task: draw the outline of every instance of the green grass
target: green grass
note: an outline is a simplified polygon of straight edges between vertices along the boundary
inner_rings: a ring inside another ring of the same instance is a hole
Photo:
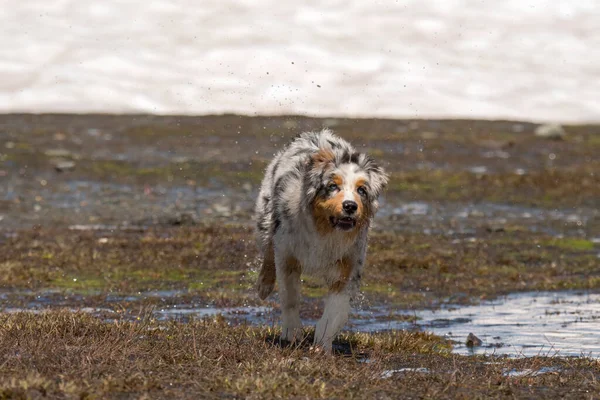
[[[594,249],[594,243],[590,241],[585,239],[573,238],[562,238],[560,239],[553,239],[546,242],[548,245],[557,247],[561,249],[576,251],[590,251]]]
[[[203,225],[189,227],[152,229],[144,232],[95,233],[70,231],[65,229],[24,231],[0,244],[0,286],[7,288],[39,290],[56,289],[72,293],[110,293],[133,294],[140,292],[166,290],[181,291],[204,298],[227,298],[231,304],[245,304],[251,298],[253,303],[259,302],[253,289],[257,276],[256,249],[252,231],[248,227]],[[368,298],[402,307],[430,306],[431,302],[451,298],[456,293],[463,293],[462,300],[488,298],[514,291],[528,290],[585,289],[600,288],[600,261],[593,252],[594,244],[588,240],[577,238],[558,239],[525,231],[513,231],[483,236],[476,241],[455,243],[451,237],[415,234],[372,233],[362,289]],[[308,299],[318,300],[326,294],[326,288],[320,280],[305,276],[302,291]]]

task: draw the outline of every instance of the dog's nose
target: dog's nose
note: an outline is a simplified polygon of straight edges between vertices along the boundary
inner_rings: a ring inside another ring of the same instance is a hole
[[[349,214],[353,214],[358,209],[358,205],[355,201],[347,200],[342,203],[343,210]]]

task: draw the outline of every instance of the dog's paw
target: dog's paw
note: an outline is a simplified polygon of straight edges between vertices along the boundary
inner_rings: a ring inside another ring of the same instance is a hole
[[[273,282],[268,282],[264,280],[259,280],[257,287],[258,294],[260,299],[264,300],[273,292],[275,283]]]
[[[313,345],[309,347],[310,354],[311,353],[315,355],[329,356],[333,355],[332,349],[330,348],[328,349],[320,345]]]
[[[287,328],[283,327],[282,330],[281,339],[287,341],[291,343],[298,343],[302,341],[304,337],[302,326],[298,326],[300,327],[291,328],[293,327]]]

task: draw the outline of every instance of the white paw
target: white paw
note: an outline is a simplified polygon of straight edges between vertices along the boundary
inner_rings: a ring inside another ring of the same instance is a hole
[[[318,325],[315,332],[314,343],[314,347],[321,349],[325,352],[331,352],[332,348],[332,344],[333,338],[332,336],[326,336],[327,334],[324,329],[319,329]]]
[[[283,326],[282,329],[281,339],[284,340],[291,342],[298,342],[302,340],[303,338],[303,330],[301,325],[299,326]]]

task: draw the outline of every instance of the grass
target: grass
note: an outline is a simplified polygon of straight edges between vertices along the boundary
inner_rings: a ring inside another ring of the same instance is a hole
[[[178,210],[177,201],[153,195],[165,187],[192,192],[209,188],[231,193],[250,192],[260,180],[267,161],[296,133],[328,126],[362,150],[371,153],[393,175],[386,200],[473,203],[484,202],[552,208],[599,207],[600,186],[598,153],[600,126],[566,126],[566,140],[548,141],[534,137],[535,124],[504,121],[411,121],[222,116],[186,117],[63,115],[0,115],[0,139],[13,144],[0,148],[0,179],[10,178],[10,188],[18,196],[0,201],[3,222],[19,228],[0,238],[0,284],[2,305],[14,308],[48,305],[42,313],[0,313],[0,398],[362,398],[592,398],[600,391],[597,359],[554,357],[550,354],[527,358],[452,355],[447,341],[423,332],[343,333],[335,344],[340,353],[332,357],[310,350],[311,331],[299,347],[280,346],[274,327],[236,325],[222,317],[165,322],[153,319],[152,309],[186,304],[194,307],[264,305],[274,306],[275,301],[259,302],[253,287],[256,277],[256,252],[252,230],[241,225],[160,222],[159,210],[168,216]],[[415,307],[471,303],[516,291],[578,289],[600,289],[600,264],[596,243],[577,237],[551,237],[513,224],[477,232],[474,240],[462,241],[460,235],[427,235],[416,233],[372,232],[362,291],[367,303],[389,307],[390,317],[410,321],[416,316],[397,312]],[[128,190],[119,195],[105,189],[90,194],[85,207],[77,200],[69,220],[53,203],[80,191],[64,192],[66,186],[78,181],[101,185],[125,185]],[[309,320],[320,316],[323,287],[319,281],[306,278],[301,316]],[[137,224],[149,215],[153,227],[138,231],[70,231],[64,226],[70,223]],[[57,157],[73,160],[75,168],[59,173],[51,162]],[[94,307],[108,310],[92,315],[61,310]],[[13,221],[28,221],[39,225],[30,230]],[[31,215],[34,198],[43,211]],[[593,235],[594,221],[587,221],[588,235]],[[506,374],[511,371],[531,371],[515,377]],[[471,172],[482,165],[486,172]]]
[[[139,292],[169,290],[183,291],[209,301],[227,299],[228,305],[258,304],[253,288],[257,273],[256,250],[253,232],[246,226],[211,224],[178,228],[158,227],[139,232],[82,232],[59,228],[20,231],[17,235],[0,243],[0,287],[33,290],[55,289],[72,293],[112,293],[135,294]],[[453,237],[412,233],[372,232],[367,267],[364,274],[363,292],[370,298],[403,308],[430,306],[455,298],[469,302],[522,290],[600,289],[600,264],[592,242],[578,238],[554,238],[525,231],[482,234],[475,240],[457,242]],[[318,300],[325,292],[320,281],[306,276],[302,291],[308,299]]]
[[[442,169],[415,171],[397,171],[392,169],[389,191],[389,195],[401,196],[408,199],[417,199],[421,201],[484,201],[498,203],[517,204],[550,208],[558,206],[593,206],[600,195],[600,174],[594,173],[591,166],[568,170],[544,169],[523,175],[518,175],[512,172],[506,172],[480,175],[467,171],[455,171]]]
[[[0,138],[14,145],[0,149],[0,168],[25,179],[31,174],[44,176],[49,182],[70,179],[116,183],[137,186],[151,185],[205,187],[215,185],[237,187],[245,184],[256,185],[273,154],[301,131],[318,129],[332,123],[326,119],[294,117],[245,117],[233,115],[194,117],[26,115],[0,116],[0,125],[5,128]],[[337,133],[353,142],[359,148],[374,155],[392,175],[388,195],[407,200],[456,201],[485,201],[546,207],[597,207],[600,196],[600,164],[597,157],[597,144],[600,131],[599,126],[567,126],[568,139],[561,141],[547,141],[533,136],[534,124],[505,121],[468,121],[464,120],[430,121],[337,119],[334,128]],[[62,158],[73,158],[76,164],[74,169],[59,176],[52,174],[52,150],[69,150]],[[470,170],[476,166],[485,166],[489,172],[475,174]],[[494,151],[502,151],[508,158],[497,159],[493,155]],[[58,141],[54,138],[59,131],[64,139]],[[515,125],[520,125],[520,133],[513,131]],[[91,128],[95,131],[93,136],[85,133]],[[553,162],[549,162],[549,154],[554,154]],[[524,174],[514,173],[521,168]]]
[[[39,314],[23,313],[0,315],[0,398],[77,398],[88,399],[111,398],[341,398],[492,398],[543,396],[547,398],[580,398],[599,390],[600,366],[597,361],[584,358],[537,357],[525,359],[512,359],[492,356],[469,357],[450,355],[448,346],[440,338],[424,333],[400,331],[376,334],[345,334],[337,341],[338,347],[346,349],[345,355],[330,356],[313,351],[308,343],[298,346],[280,347],[274,339],[278,332],[266,327],[232,326],[219,318],[182,322],[157,322],[143,315],[138,322],[115,321],[106,322],[89,315],[58,310]],[[553,372],[519,377],[506,376],[506,372],[514,369],[538,371],[544,367]],[[391,372],[402,368],[427,368],[428,372]]]
[[[594,243],[589,240],[582,239],[576,238],[562,238],[558,239],[553,239],[547,242],[549,244],[565,250],[580,251],[590,251],[594,249]]]
[[[535,235],[528,232],[504,232],[491,234],[481,234],[476,241],[462,241],[458,243],[451,237],[433,235],[378,233],[372,236],[368,259],[369,263],[364,290],[371,295],[391,299],[395,304],[417,306],[434,305],[441,300],[450,298],[458,294],[466,295],[462,299],[468,301],[478,300],[516,291],[545,290],[563,289],[565,282],[569,282],[570,289],[593,289],[598,282],[600,261],[590,249],[587,241],[575,238],[551,239],[542,235]],[[565,252],[566,245],[570,251]]]
[[[377,335],[347,335],[340,339],[357,354],[367,352],[374,356],[373,363],[368,366],[351,357],[343,358],[311,353],[307,346],[284,348],[274,345],[272,338],[277,333],[268,328],[253,328],[245,326],[231,326],[219,319],[194,321],[162,323],[143,318],[141,322],[105,322],[85,314],[56,311],[37,315],[25,313],[0,316],[0,357],[3,361],[0,386],[3,397],[46,395],[52,397],[64,395],[87,398],[101,398],[107,396],[157,395],[195,397],[249,396],[254,398],[300,396],[315,398],[365,394],[379,381],[377,377],[383,369],[381,354],[402,352],[424,354],[436,353],[447,354],[447,348],[439,339],[428,334],[400,332]],[[361,387],[364,380],[373,382],[369,387]],[[353,381],[345,381],[349,375]]]

